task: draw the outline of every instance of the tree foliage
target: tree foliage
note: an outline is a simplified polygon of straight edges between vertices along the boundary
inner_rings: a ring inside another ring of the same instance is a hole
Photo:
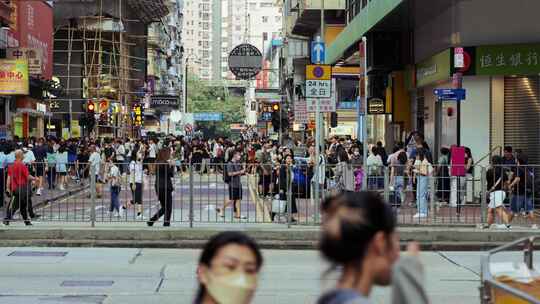
[[[205,82],[195,77],[192,77],[188,79],[188,112],[196,113],[201,112],[214,112],[223,113],[223,121],[217,122],[196,122],[197,129],[203,132],[205,138],[214,138],[218,136],[231,136],[230,124],[243,122],[245,117],[244,104],[244,96],[235,96],[228,93],[227,88],[207,86]]]

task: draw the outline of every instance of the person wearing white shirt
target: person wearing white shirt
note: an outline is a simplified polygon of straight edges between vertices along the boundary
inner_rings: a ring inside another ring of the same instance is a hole
[[[371,146],[370,149],[371,152],[366,161],[366,164],[368,176],[368,185],[369,189],[374,189],[381,188],[381,179],[384,184],[384,177],[382,171],[384,165],[381,158],[378,154],[377,146]]]
[[[136,151],[134,150],[132,154],[132,159],[129,165],[129,173],[130,187],[132,194],[132,200],[131,204],[137,206],[137,219],[144,220],[142,213],[143,191],[143,153],[140,151]]]
[[[122,217],[122,210],[120,206],[119,198],[121,181],[120,180],[121,176],[119,168],[115,165],[111,156],[108,160],[109,170],[107,175],[107,179],[110,185],[111,202],[109,211],[114,214],[115,217]]]
[[[157,154],[157,146],[154,140],[152,138],[149,143],[148,150],[147,160],[149,169],[149,171],[152,175],[154,172],[154,164]]]
[[[122,140],[118,140],[117,143],[115,151],[116,161],[119,167],[120,173],[121,175],[125,173],[123,172],[126,172],[125,167],[125,159],[126,151],[124,146],[121,141]]]
[[[91,145],[90,148],[91,154],[89,158],[89,163],[88,165],[91,173],[93,171],[94,175],[95,173],[96,187],[96,192],[99,199],[101,196],[101,187],[99,181],[100,172],[101,164],[101,158],[100,154],[97,150],[95,145]]]

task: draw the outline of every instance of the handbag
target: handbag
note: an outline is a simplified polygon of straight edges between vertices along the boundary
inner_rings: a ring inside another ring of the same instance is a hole
[[[281,214],[281,213],[285,213],[285,210],[287,205],[287,201],[285,200],[281,200],[279,195],[276,195],[272,201],[271,204],[271,212]]]

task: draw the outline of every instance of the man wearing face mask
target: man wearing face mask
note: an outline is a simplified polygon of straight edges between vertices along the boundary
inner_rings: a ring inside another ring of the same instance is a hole
[[[250,238],[244,234],[239,232],[223,232],[211,238],[205,246],[202,252],[197,269],[197,275],[199,286],[197,294],[193,304],[250,304],[257,288],[259,273],[263,263],[263,258],[257,244]]]
[[[421,304],[429,302],[423,287],[423,271],[417,257],[419,249],[417,244],[409,245],[411,256],[405,256],[399,257],[399,238],[396,231],[396,220],[391,207],[383,201],[379,195],[373,192],[346,192],[326,200],[322,205],[323,218],[320,250],[324,258],[331,263],[333,268],[342,268],[341,276],[338,281],[336,288],[326,293],[318,300],[317,304],[370,304],[369,297],[374,285],[385,286],[392,284],[393,289],[392,303],[410,303]]]

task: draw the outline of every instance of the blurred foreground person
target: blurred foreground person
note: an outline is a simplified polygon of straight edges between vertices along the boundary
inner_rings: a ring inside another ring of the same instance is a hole
[[[386,286],[392,284],[393,289],[392,303],[412,303],[417,304],[428,303],[422,282],[423,273],[421,265],[416,257],[405,257],[399,258],[399,239],[396,229],[396,221],[391,206],[385,203],[378,194],[370,192],[346,192],[323,201],[322,210],[323,214],[322,233],[320,244],[320,250],[324,258],[332,264],[331,270],[342,269],[336,288],[329,291],[318,300],[317,304],[370,304],[369,297],[374,286]],[[418,256],[418,245],[410,245],[410,252]]]
[[[250,238],[244,234],[239,232],[223,232],[210,239],[203,250],[200,258],[197,270],[197,274],[199,285],[198,291],[193,304],[250,304],[256,290],[258,282],[258,276],[263,263],[263,258],[257,244]]]

